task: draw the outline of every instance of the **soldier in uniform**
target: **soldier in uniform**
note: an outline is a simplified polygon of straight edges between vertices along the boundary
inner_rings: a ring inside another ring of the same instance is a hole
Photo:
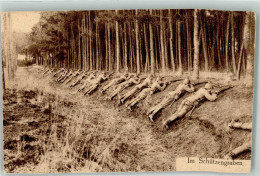
[[[50,70],[50,68],[46,67],[47,68],[43,71],[43,75],[47,74]]]
[[[127,73],[125,73],[125,74],[118,78],[113,79],[112,81],[102,88],[101,93],[103,93],[112,86],[115,85],[119,84],[125,81],[126,79],[127,81],[130,77],[131,76]]]
[[[161,91],[165,89],[166,87],[166,83],[162,83],[162,81],[160,77],[157,77],[157,78],[149,88],[146,88],[141,91],[138,95],[138,96],[133,99],[128,103],[127,102],[126,106],[130,111],[131,109],[131,108],[141,100],[148,96],[149,95],[151,95],[158,90]],[[163,84],[162,86],[160,85]]]
[[[65,69],[63,68],[58,70],[54,73],[53,77],[55,77],[59,74],[65,71]]]
[[[234,149],[229,153],[225,156],[225,159],[230,159],[230,160],[232,159],[241,153],[246,151],[250,151],[251,149],[251,141],[250,141],[248,142],[247,142],[240,146]],[[232,118],[232,121],[228,124],[228,128],[235,129],[242,129],[251,131],[252,129],[252,123],[247,123],[235,122]]]
[[[96,77],[95,73],[90,73],[90,74],[86,80],[85,80],[83,84],[78,90],[79,92],[85,89],[87,85],[88,84],[92,82],[90,81],[93,81]]]
[[[63,81],[65,81],[71,76],[72,76],[73,73],[71,69],[63,78],[64,79],[62,79],[58,82],[63,83],[65,82]]]
[[[122,90],[129,87],[133,85],[139,84],[140,83],[140,79],[138,75],[134,75],[133,77],[126,81],[118,85],[117,88],[115,88],[113,92],[109,94],[106,98],[108,100],[112,100],[113,98],[114,97],[119,94]]]
[[[81,74],[78,70],[74,72],[70,78],[69,77],[65,83],[66,84],[68,84],[70,82],[79,75]]]
[[[88,88],[84,94],[84,95],[88,95],[96,89],[104,80],[108,79],[108,76],[105,75],[105,73],[100,74],[96,79],[93,80],[93,81],[89,88]]]
[[[163,126],[167,128],[169,123],[177,120],[185,116],[187,112],[188,112],[194,108],[203,100],[215,101],[217,98],[217,94],[213,93],[212,95],[213,86],[211,85],[213,84],[207,83],[204,88],[201,88],[195,93],[183,100],[176,112],[171,116],[163,122]]]
[[[65,70],[56,80],[58,82],[60,82],[69,72],[69,70]]]
[[[138,85],[137,85],[131,90],[124,95],[119,99],[120,103],[124,103],[126,99],[127,99],[132,96],[136,93],[142,90],[142,89],[151,85],[152,76],[150,73],[147,78],[141,83]]]
[[[185,92],[189,92],[190,93],[195,91],[195,89],[193,85],[191,83],[189,79],[190,78],[186,78],[183,82],[184,83],[179,84],[175,90],[168,93],[168,96],[163,99],[160,103],[150,109],[147,113],[148,116],[151,122],[152,121],[153,123],[153,118],[156,113],[162,109],[169,105],[175,101],[177,101]]]
[[[83,74],[80,74],[76,80],[71,84],[70,85],[71,88],[76,86],[77,85],[82,81],[80,80],[82,80],[88,75],[84,72],[81,73]]]

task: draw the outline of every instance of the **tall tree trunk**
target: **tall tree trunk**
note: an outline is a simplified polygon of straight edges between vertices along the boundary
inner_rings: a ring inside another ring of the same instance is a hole
[[[181,56],[181,41],[180,26],[181,24],[180,23],[182,22],[178,21],[177,20],[177,25],[178,39],[178,54],[179,66],[179,70],[178,71],[181,76],[183,73],[182,59]]]
[[[163,13],[161,9],[160,12],[160,47],[161,51],[160,49],[161,55],[161,63],[162,71],[164,74],[166,70],[165,69],[165,58],[164,43],[164,37],[163,30],[165,30],[164,28],[164,24],[162,20],[163,16]]]
[[[90,13],[89,15],[89,51],[90,65],[90,70],[93,70],[93,53],[92,38],[92,23],[90,17]]]
[[[99,43],[100,45],[99,36],[99,24],[97,20],[96,25],[96,70],[99,70],[100,68],[99,69],[100,65],[99,67],[100,63],[100,59],[101,59],[99,55]]]
[[[209,65],[208,60],[207,46],[206,37],[206,30],[205,32],[206,29],[204,25],[202,25],[202,30],[201,28],[202,32],[201,30],[202,34],[202,41],[203,51],[205,63],[205,71],[208,72]]]
[[[229,70],[229,60],[228,62],[229,58],[228,52],[229,44],[229,26],[230,16],[228,11],[228,18],[226,28],[226,34],[225,38],[226,36],[225,47],[225,53],[226,67],[226,71],[228,74]]]
[[[119,72],[120,70],[120,57],[119,59],[120,55],[119,40],[119,27],[117,19],[116,21],[116,72]],[[118,10],[116,10],[116,16],[118,16]]]
[[[148,41],[147,37],[146,24],[144,24],[144,37],[145,45],[145,49],[146,53],[145,51],[146,59],[145,68],[145,72],[148,72],[149,68],[149,50]]]
[[[137,18],[138,16],[138,10],[135,10],[136,19],[135,22],[135,27],[136,43],[136,55],[137,73],[138,75],[140,72],[140,60],[139,51],[140,53],[139,48],[139,26]]]
[[[111,44],[110,39],[111,41],[110,32],[110,26],[109,21],[107,26],[108,34],[108,46],[109,60],[109,71],[112,71],[113,67],[112,62],[112,57]]]
[[[245,56],[247,59],[246,77],[248,81],[248,85],[251,86],[253,85],[254,75],[254,62],[255,44],[255,13],[253,12],[246,12],[245,17],[245,22],[243,39],[245,48]]]
[[[128,67],[127,56],[127,26],[125,21],[124,26],[124,68],[127,72],[128,71]]]
[[[80,19],[78,19],[78,68],[81,69],[82,69],[82,65],[81,62],[82,61],[81,56],[81,35],[82,31],[79,29],[81,29],[80,24]]]
[[[185,19],[186,23],[186,28],[187,42],[187,59],[188,71],[190,75],[191,73],[191,56],[190,52],[191,48],[190,50],[191,46],[190,47],[191,43],[189,32],[190,34],[189,25],[189,15],[187,12],[186,17],[186,21]]]
[[[175,63],[174,59],[173,46],[173,29],[172,24],[173,26],[172,21],[172,12],[169,8],[169,22],[170,36],[170,54],[171,60],[170,58],[172,66],[172,71],[175,72]]]
[[[237,71],[237,75],[236,73],[237,77],[237,80],[240,80],[240,77],[241,73],[240,75],[241,69],[242,58],[243,48],[243,42],[244,44],[243,40],[240,48],[239,61]]]
[[[133,72],[133,47],[134,43],[132,37],[131,37],[133,34],[131,28],[132,30],[131,26],[131,22],[128,22],[129,29],[128,34],[129,32],[129,51],[130,49],[129,53],[130,67],[130,72]]]
[[[217,50],[214,51],[217,51],[218,59],[218,64],[221,68],[222,66],[222,62],[220,61],[222,61],[221,57],[220,42],[220,36],[221,38],[220,32],[220,28],[219,30],[220,26],[220,20],[218,15],[217,20],[218,20],[217,25],[216,40],[216,42]]]
[[[234,31],[235,33],[234,29],[234,25],[233,18],[234,18],[233,16],[233,12],[231,12],[231,50],[232,58],[233,72],[235,74],[237,69],[236,68],[235,53],[235,40]]]
[[[150,38],[150,50],[151,64],[151,74],[154,74],[155,72],[155,64],[154,51],[154,47],[153,34],[153,30],[151,22],[149,24]],[[150,11],[150,15],[152,16],[152,10],[148,10]]]
[[[167,38],[168,38],[167,34],[167,30],[164,30],[163,34],[164,42],[164,52],[165,60],[164,58],[165,64],[165,68],[168,69],[169,68],[168,55],[168,42]],[[164,26],[166,26],[165,24]]]
[[[194,11],[194,64],[193,77],[196,79],[200,78],[199,77],[199,40],[198,25],[198,21],[197,17],[198,11],[196,8]]]

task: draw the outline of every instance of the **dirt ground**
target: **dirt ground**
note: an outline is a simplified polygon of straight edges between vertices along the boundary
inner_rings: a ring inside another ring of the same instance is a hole
[[[215,102],[205,102],[195,109],[190,117],[186,117],[176,122],[167,130],[161,129],[161,122],[175,111],[182,100],[189,95],[185,95],[171,106],[158,113],[155,122],[151,123],[146,115],[147,109],[161,101],[169,91],[174,90],[180,82],[170,84],[165,91],[157,93],[139,103],[135,108],[133,112],[129,112],[124,106],[117,106],[118,102],[117,98],[113,101],[105,100],[99,91],[94,92],[91,96],[85,96],[77,91],[77,87],[68,89],[68,85],[58,84],[49,76],[43,76],[38,66],[18,68],[17,79],[5,92],[4,97],[4,168],[7,173],[44,173],[67,172],[87,172],[152,171],[175,171],[175,161],[177,157],[193,156],[219,158],[223,158],[230,151],[246,142],[251,140],[251,131],[237,130],[227,131],[227,124],[233,119],[237,119],[242,122],[251,122],[253,110],[253,92],[252,87],[247,87],[241,83],[229,82],[224,84],[235,85],[235,87],[220,94]],[[251,159],[251,152],[246,152],[235,159]],[[209,79],[217,86],[223,86],[223,80],[217,79]],[[106,85],[110,81],[105,81],[102,86]],[[196,86],[197,90],[204,84]],[[172,78],[166,76],[165,80]],[[121,93],[131,89],[131,87]],[[109,89],[107,93],[113,90]]]

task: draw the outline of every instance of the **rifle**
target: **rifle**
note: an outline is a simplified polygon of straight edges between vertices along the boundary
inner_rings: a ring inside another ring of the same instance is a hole
[[[209,83],[206,81],[202,81],[204,82],[198,82],[191,85],[196,86],[202,84]]]
[[[234,87],[235,86],[228,86],[226,87],[221,89],[217,91],[213,92],[213,94],[217,94],[218,95],[220,93],[230,89]],[[192,109],[188,117],[190,117],[194,110],[196,106],[194,104],[192,108]]]
[[[218,90],[212,93],[219,95],[217,94],[219,94],[234,87],[235,86],[227,86],[223,88],[221,88]]]
[[[184,79],[175,79],[177,80],[172,80],[164,83],[166,84],[167,85],[168,85],[174,82],[182,81]]]
[[[109,74],[106,76],[108,78],[114,74],[116,74],[114,72]]]

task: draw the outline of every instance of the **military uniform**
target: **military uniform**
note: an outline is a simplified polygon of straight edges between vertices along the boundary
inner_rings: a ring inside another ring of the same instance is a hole
[[[128,81],[124,82],[119,85],[118,86],[107,98],[108,99],[112,100],[112,98],[122,91],[124,89],[129,87],[133,85],[139,84],[140,83],[140,79],[138,78],[130,78]]]
[[[143,99],[149,95],[152,95],[155,91],[159,90],[161,91],[165,89],[166,85],[165,83],[163,86],[160,86],[160,84],[159,80],[156,80],[150,87],[145,89],[141,91],[137,97],[132,100],[127,104],[126,103],[126,107],[128,107],[131,111],[131,107],[138,103],[139,101]]]
[[[140,84],[136,86],[131,90],[125,94],[125,95],[120,98],[120,102],[123,103],[124,103],[124,101],[139,91],[140,91],[145,87],[147,87],[151,85],[151,77],[146,78],[141,84]]]
[[[121,77],[113,79],[112,81],[102,88],[101,93],[105,92],[110,87],[114,85],[116,85],[128,79],[129,79],[129,78],[128,74],[125,74],[121,76]]]
[[[84,72],[77,78],[79,79],[75,79],[77,80],[73,82],[70,86],[70,87],[74,87],[75,86],[81,82],[81,80],[82,80],[87,76]]]
[[[93,91],[99,86],[101,82],[107,79],[108,78],[104,75],[106,74],[102,74],[100,75],[96,78],[97,79],[93,81],[90,87],[84,94],[84,95],[88,94],[87,95],[91,93]]]
[[[195,88],[194,87],[190,82],[186,83],[185,82],[183,83],[178,85],[176,89],[174,91],[170,92],[169,91],[168,97],[164,98],[163,101],[158,104],[152,108],[148,111],[147,115],[149,115],[149,119],[152,121],[155,114],[162,109],[167,106],[174,101],[177,101],[181,96],[183,94],[186,92],[190,92],[188,93],[194,92]]]
[[[186,113],[190,111],[194,107],[195,107],[203,100],[215,101],[217,98],[217,94],[211,94],[211,89],[212,91],[213,87],[210,83],[206,84],[204,88],[199,89],[197,92],[183,100],[176,112],[170,117],[165,121],[164,120],[163,126],[167,126],[169,123],[174,121],[180,118],[181,118],[186,115]]]
[[[251,149],[251,141],[249,142],[247,142],[240,146],[234,149],[228,154],[224,157],[227,159],[233,159],[233,158],[241,153],[246,151],[250,151]],[[234,122],[234,120],[232,120],[228,125],[229,128],[239,129],[250,130],[251,132],[252,128],[252,123],[248,123]]]
[[[82,86],[77,90],[80,91],[86,88],[87,84],[90,83],[92,83],[90,82],[96,78],[94,74],[92,72],[84,82]]]

